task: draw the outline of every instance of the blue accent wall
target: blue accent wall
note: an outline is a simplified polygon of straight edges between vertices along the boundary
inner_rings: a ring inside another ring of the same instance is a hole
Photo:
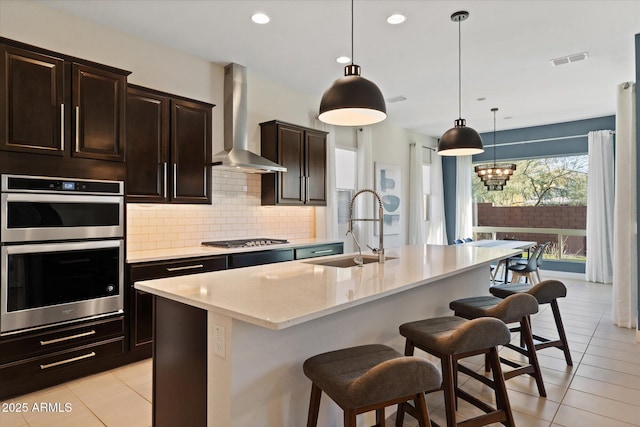
[[[600,130],[615,130],[615,115],[596,118],[525,128],[500,131],[496,131],[496,159],[499,160],[550,157],[584,154],[588,153],[588,140],[587,135],[589,131]],[[493,161],[493,132],[481,133],[486,152],[473,156],[473,162]],[[510,144],[501,148],[500,144]],[[520,141],[524,144],[516,144]]]
[[[445,227],[449,244],[452,244],[457,237],[455,236],[456,202],[455,198],[456,188],[456,181],[457,162],[455,157],[443,156],[442,159],[443,185],[444,198],[445,220]]]

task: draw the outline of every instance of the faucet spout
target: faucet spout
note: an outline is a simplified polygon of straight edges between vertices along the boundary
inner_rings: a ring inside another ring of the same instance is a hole
[[[378,263],[384,263],[385,259],[383,243],[384,226],[383,213],[383,204],[380,195],[375,191],[371,189],[362,189],[355,193],[350,202],[349,228],[347,233],[351,232],[355,240],[355,235],[353,235],[353,222],[360,221],[371,221],[379,223],[379,248],[371,248],[373,253],[378,255]],[[378,218],[366,218],[358,219],[353,217],[353,208],[355,199],[362,193],[372,193],[378,202]],[[358,248],[360,249],[359,243]]]

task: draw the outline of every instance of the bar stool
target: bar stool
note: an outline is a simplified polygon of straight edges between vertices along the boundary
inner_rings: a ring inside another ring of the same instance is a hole
[[[441,388],[444,392],[445,408],[448,427],[454,427],[459,425],[456,419],[456,398],[460,398],[472,404],[486,413],[463,422],[464,426],[473,427],[499,422],[511,427],[515,426],[496,346],[507,344],[511,338],[508,328],[501,320],[487,317],[469,320],[454,316],[447,316],[406,323],[400,326],[400,334],[406,338],[405,355],[412,356],[417,348],[439,358],[441,362],[443,379]],[[493,388],[495,393],[496,408],[491,406],[458,387],[457,378],[458,370]],[[460,364],[459,360],[479,354],[485,354],[493,371],[493,381]],[[414,409],[407,403],[399,405],[396,421],[396,427],[402,426],[405,411],[410,412]]]
[[[507,342],[504,346],[527,356],[529,363],[524,365],[501,357],[499,361],[515,369],[503,373],[506,380],[527,373],[535,379],[540,396],[547,397],[537,357],[530,326],[530,315],[538,312],[538,301],[533,297],[525,293],[517,293],[503,299],[492,296],[483,296],[460,299],[451,302],[450,306],[455,315],[468,319],[474,319],[484,317],[492,317],[502,320],[505,324],[520,323],[521,341],[525,341],[526,349]],[[484,367],[487,372],[488,367]]]
[[[535,297],[539,304],[550,304],[558,333],[560,339],[552,340],[533,334],[533,338],[538,341],[535,345],[536,350],[538,350],[550,347],[555,347],[563,351],[567,365],[573,367],[570,351],[557,300],[559,298],[566,297],[567,291],[566,286],[561,282],[557,280],[544,280],[535,285],[525,284],[516,284],[492,287],[490,289],[491,294],[500,298],[504,298],[517,293],[526,293]],[[514,332],[519,331],[519,328],[514,328],[510,330]]]
[[[356,414],[376,410],[376,426],[385,427],[384,407],[413,400],[417,411],[416,417],[421,427],[430,427],[430,422],[424,395],[425,391],[439,388],[442,380],[441,374],[437,367],[429,361],[415,357],[406,357],[388,346],[374,344],[338,350],[314,356],[306,360],[303,365],[304,374],[312,381],[312,386],[307,427],[315,427],[317,424],[321,395],[323,391],[344,410],[344,427],[356,427]]]

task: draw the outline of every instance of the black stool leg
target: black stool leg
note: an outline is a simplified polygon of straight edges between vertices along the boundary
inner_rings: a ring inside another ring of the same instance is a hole
[[[345,409],[344,412],[344,427],[356,427],[356,413],[355,409]]]
[[[523,336],[528,352],[528,357],[529,363],[534,369],[533,376],[536,381],[540,397],[546,397],[546,393],[536,352],[535,344],[534,344],[530,325],[528,317],[524,317],[521,322],[521,336]]]
[[[508,395],[501,367],[497,349],[492,347],[488,354],[493,373],[493,380],[495,389],[496,401],[496,407],[497,409],[505,412],[506,420],[503,424],[509,427],[515,427],[515,421],[512,414],[509,402]]]
[[[376,426],[379,427],[385,427],[384,407],[376,410]]]
[[[442,387],[444,392],[445,408],[447,424],[447,427],[457,427],[456,416],[456,389],[454,375],[457,370],[453,365],[458,363],[454,360],[452,355],[447,355],[441,358],[442,376]]]
[[[308,416],[307,427],[316,427],[317,425],[320,403],[322,391],[314,382],[312,386],[310,401]]]
[[[566,362],[568,366],[573,366],[572,361],[571,355],[569,349],[568,343],[560,313],[558,304],[557,299],[553,299],[551,303],[552,310],[555,321],[560,339],[562,343],[562,349],[564,353]]]

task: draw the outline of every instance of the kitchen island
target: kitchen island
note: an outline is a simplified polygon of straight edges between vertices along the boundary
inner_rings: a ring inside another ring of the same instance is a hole
[[[508,249],[478,248],[461,245],[450,246],[416,245],[387,251],[387,260],[384,264],[372,263],[359,267],[342,268],[322,265],[345,255],[139,282],[134,287],[155,295],[154,346],[154,426],[183,424],[186,416],[190,425],[205,425],[213,427],[305,426],[311,384],[301,370],[305,359],[316,354],[344,347],[372,343],[387,344],[402,352],[404,345],[397,327],[407,321],[452,314],[447,305],[453,299],[487,294],[490,263],[520,252]],[[322,400],[319,426],[342,426],[342,412],[328,397]]]

